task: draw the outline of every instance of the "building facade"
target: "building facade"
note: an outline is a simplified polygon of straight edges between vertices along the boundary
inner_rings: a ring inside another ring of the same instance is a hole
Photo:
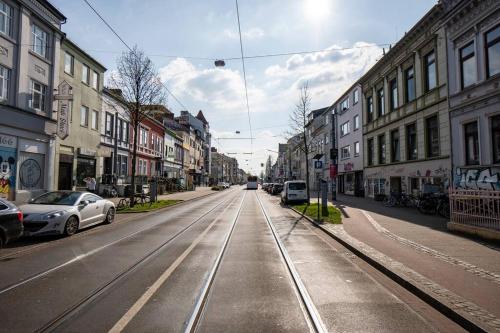
[[[357,82],[345,92],[334,104],[332,108],[335,112],[335,131],[337,146],[337,157],[338,161],[337,166],[337,192],[350,195],[364,196],[363,163],[363,152],[362,117],[363,111],[361,93],[362,95],[361,85]]]
[[[372,197],[378,194],[388,194],[392,191],[418,194],[426,183],[438,184],[444,191],[448,186],[451,174],[449,116],[448,112],[445,33],[440,20],[443,13],[442,3],[438,3],[394,46],[360,79],[363,90],[363,143],[365,190],[365,195]]]
[[[140,176],[153,177],[161,176],[162,172],[162,161],[164,153],[164,127],[162,123],[155,119],[150,117],[145,117],[139,125],[138,134],[136,169],[136,175]]]
[[[500,2],[492,0],[473,1],[442,0],[446,13],[445,20],[448,72],[448,81],[452,150],[453,184],[455,188],[490,190],[500,191]]]
[[[53,92],[59,82],[60,45],[63,34],[60,27],[66,20],[63,14],[46,1],[26,0],[11,1],[1,0],[2,10],[0,14],[0,142],[0,196],[4,197],[19,203],[24,202],[37,195],[54,188],[54,165],[57,104],[54,100]]]
[[[93,177],[98,181],[103,172],[102,156],[111,154],[111,150],[101,146],[101,137],[100,132],[102,125],[102,92],[103,78],[106,68],[67,38],[63,38],[61,46],[61,55],[59,65],[59,81],[68,83],[71,87],[73,100],[69,103],[69,113],[68,136],[63,139],[57,137],[56,146],[55,165],[54,169],[57,183],[55,187],[60,190],[69,190],[86,187],[85,177]]]
[[[317,191],[319,182],[320,180],[327,181],[330,189],[332,186],[332,181],[330,175],[330,165],[331,161],[330,157],[330,153],[333,129],[331,108],[326,107],[321,109],[311,111],[308,118],[308,122],[306,128],[306,132],[308,137],[309,153],[309,182],[311,191]],[[319,159],[315,159],[315,157],[319,157]]]
[[[114,175],[119,183],[128,182],[129,170],[131,163],[131,155],[130,151],[132,147],[130,119],[126,106],[121,96],[121,91],[114,89],[103,88],[102,95],[102,111],[100,124],[101,146],[101,159],[100,163],[103,167],[103,175]]]

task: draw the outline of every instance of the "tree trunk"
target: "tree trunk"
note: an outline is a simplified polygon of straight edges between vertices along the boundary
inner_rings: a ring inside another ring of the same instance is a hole
[[[130,202],[130,206],[133,207],[135,203],[135,186],[136,164],[137,150],[138,134],[139,136],[138,130],[139,126],[138,115],[138,108],[135,112],[134,131],[133,151],[132,156],[132,169],[131,178],[132,176],[131,182],[132,190],[130,194],[131,198]]]
[[[309,159],[308,161],[309,150],[307,144],[307,140],[305,132],[305,129],[304,131],[303,138],[304,144],[304,148],[306,164],[306,177],[307,197],[307,202],[309,205],[310,201],[310,186],[309,167]]]

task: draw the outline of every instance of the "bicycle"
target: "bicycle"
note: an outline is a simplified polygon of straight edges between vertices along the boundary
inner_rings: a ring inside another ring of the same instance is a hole
[[[118,210],[121,209],[125,208],[130,207],[130,198],[123,198],[118,202],[117,207]]]

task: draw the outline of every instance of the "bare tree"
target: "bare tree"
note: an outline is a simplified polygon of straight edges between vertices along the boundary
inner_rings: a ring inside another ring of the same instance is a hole
[[[292,135],[301,135],[301,142],[298,146],[300,150],[304,151],[306,166],[306,176],[307,198],[308,204],[310,201],[309,156],[311,152],[311,143],[308,137],[307,132],[308,116],[310,111],[310,107],[311,99],[309,92],[308,84],[307,82],[300,88],[300,95],[299,100],[296,105],[290,116],[290,126],[292,131]]]
[[[152,61],[145,55],[143,51],[134,46],[134,48],[123,53],[117,60],[117,71],[110,78],[110,83],[115,89],[110,92],[116,95],[115,97],[123,101],[127,113],[130,119],[130,124],[133,130],[132,176],[131,206],[134,205],[136,166],[138,138],[139,136],[139,125],[143,122],[145,118],[154,116],[155,108],[150,106],[163,104],[166,100],[166,96],[164,92],[162,83],[159,74]]]

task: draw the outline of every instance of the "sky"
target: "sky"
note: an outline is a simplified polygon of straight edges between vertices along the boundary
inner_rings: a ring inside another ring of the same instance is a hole
[[[213,138],[212,146],[237,158],[241,168],[254,174],[259,174],[268,156],[275,158],[279,142],[284,143],[289,132],[289,115],[298,101],[300,87],[307,82],[310,90],[312,110],[329,106],[382,56],[383,49],[396,42],[435,4],[436,0],[238,0],[244,55],[251,56],[288,53],[281,56],[250,58],[245,61],[249,108],[249,114],[247,109],[237,21],[236,3],[232,0],[88,0],[94,7],[129,45],[137,45],[154,63],[163,82],[182,104],[178,103],[172,96],[168,96],[167,107],[177,115],[185,108],[195,115],[201,109],[209,122]],[[62,29],[68,37],[106,67],[109,74],[116,66],[116,59],[127,49],[82,0],[49,0],[68,18]],[[226,67],[214,67],[214,59],[225,59]],[[290,54],[309,51],[323,51],[314,53]]]

